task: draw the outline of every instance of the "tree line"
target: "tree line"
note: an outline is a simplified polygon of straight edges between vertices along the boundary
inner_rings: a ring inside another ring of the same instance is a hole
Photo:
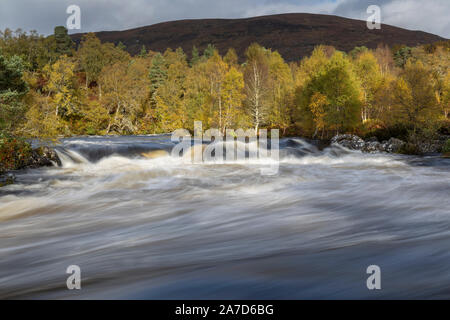
[[[139,55],[131,56],[123,44],[102,43],[93,33],[86,34],[79,45],[75,46],[64,27],[57,27],[53,36],[44,37],[34,32],[27,33],[20,30],[0,32],[0,134],[27,137],[51,137],[77,135],[134,134],[166,133],[181,128],[193,130],[194,121],[203,121],[203,128],[217,128],[223,132],[227,129],[246,128],[279,128],[282,135],[293,135],[326,139],[338,133],[356,133],[364,136],[373,134],[402,137],[408,139],[428,138],[440,133],[449,133],[450,89],[450,77],[448,70],[450,59],[450,45],[448,41],[417,47],[379,45],[376,49],[357,47],[347,54],[325,45],[317,46],[309,56],[289,63],[276,51],[254,44],[247,48],[244,61],[240,61],[232,47],[223,55],[211,44],[201,53],[195,46],[189,56],[180,48],[159,52],[147,51],[144,45]]]

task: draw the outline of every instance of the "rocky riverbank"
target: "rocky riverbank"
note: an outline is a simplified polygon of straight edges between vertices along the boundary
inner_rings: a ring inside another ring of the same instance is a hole
[[[359,150],[363,152],[372,153],[383,152],[392,153],[415,154],[424,154],[443,153],[443,156],[448,155],[447,150],[448,141],[450,137],[448,136],[441,136],[437,139],[430,141],[419,141],[414,143],[406,142],[396,138],[391,138],[388,140],[380,142],[376,137],[373,137],[365,140],[358,136],[350,134],[340,134],[332,138],[330,142],[332,144],[338,144],[351,150]]]
[[[15,155],[11,155],[8,157],[14,161],[4,161],[0,162],[0,187],[6,185],[14,183],[15,179],[14,171],[17,170],[44,167],[46,166],[61,165],[61,162],[55,150],[46,146],[35,148],[29,151],[20,153],[19,156]],[[14,159],[20,156],[20,159]]]

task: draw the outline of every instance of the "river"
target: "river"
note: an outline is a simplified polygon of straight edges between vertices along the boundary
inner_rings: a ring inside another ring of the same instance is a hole
[[[65,139],[58,148],[63,166],[19,171],[15,184],[0,188],[0,298],[65,299],[310,299],[450,298],[450,160],[435,156],[419,157],[385,154],[365,154],[333,146],[321,150],[301,139],[281,139],[278,175],[260,175],[261,161],[192,164],[170,155],[150,159],[142,156],[143,152],[173,149],[169,136],[103,137],[82,137]],[[81,268],[81,290],[68,290],[66,269],[71,264]],[[377,264],[381,271],[381,290],[368,290],[366,267]]]

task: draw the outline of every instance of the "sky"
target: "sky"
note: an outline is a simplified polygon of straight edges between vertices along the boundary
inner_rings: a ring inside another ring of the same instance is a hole
[[[120,0],[0,0],[0,30],[21,28],[26,31],[35,30],[44,35],[52,34],[55,25],[65,25],[68,17],[66,10],[69,5],[78,5],[81,10],[81,30],[71,30],[70,33],[112,30],[123,30],[173,20],[203,18],[240,18],[281,13],[299,12],[329,14],[364,20],[370,15],[365,12],[369,5],[378,5],[381,9],[381,22],[392,25],[412,30],[420,30],[436,34],[446,38],[450,38],[450,0],[273,0]]]

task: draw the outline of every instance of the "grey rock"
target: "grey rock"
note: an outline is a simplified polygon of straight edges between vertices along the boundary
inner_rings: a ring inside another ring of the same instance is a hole
[[[369,153],[373,153],[384,152],[393,153],[397,152],[402,148],[405,143],[401,140],[395,138],[391,138],[387,141],[379,142],[376,137],[372,137],[365,141],[358,136],[349,134],[344,134],[340,135],[337,135],[331,139],[331,144],[338,144],[348,149],[353,150],[359,150],[363,152]]]
[[[365,145],[365,141],[361,138],[358,136],[350,134],[341,134],[334,136],[331,140],[331,144],[338,144],[348,149],[353,150],[362,150],[362,149]]]
[[[25,166],[25,168],[36,168],[46,166],[51,166],[56,165],[61,166],[61,162],[57,154],[54,149],[53,149],[49,147],[46,146],[34,149],[33,149],[31,157],[28,162]]]
[[[382,144],[382,149],[384,149],[384,151],[390,153],[394,153],[399,152],[399,151],[405,144],[405,142],[399,139],[395,138],[390,138],[390,139]]]
[[[365,142],[365,144],[362,148],[361,151],[370,153],[374,153],[386,151],[383,145],[380,142],[376,141],[368,141],[370,142]]]

